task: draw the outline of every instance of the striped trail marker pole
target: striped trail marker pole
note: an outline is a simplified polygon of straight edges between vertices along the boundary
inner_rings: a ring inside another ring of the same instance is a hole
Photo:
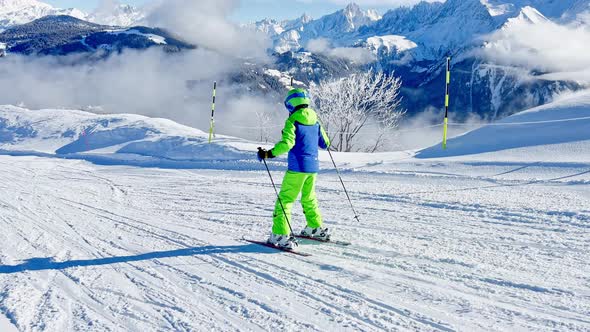
[[[213,90],[213,94],[212,107],[210,124],[209,135],[209,143],[211,143],[214,136],[214,117],[215,111],[216,91],[217,83],[215,80]]]
[[[447,57],[446,76],[446,82],[445,105],[445,114],[443,132],[443,149],[447,150],[448,123],[448,119],[449,101],[450,85],[451,63],[451,57]]]

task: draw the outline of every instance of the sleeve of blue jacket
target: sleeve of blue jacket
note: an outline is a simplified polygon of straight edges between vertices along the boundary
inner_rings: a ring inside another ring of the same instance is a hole
[[[330,146],[330,142],[329,138],[327,134],[321,125],[319,125],[319,140],[318,144],[320,148],[324,149],[328,149]]]

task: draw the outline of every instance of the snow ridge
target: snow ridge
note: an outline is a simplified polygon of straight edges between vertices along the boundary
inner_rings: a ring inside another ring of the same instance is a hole
[[[75,159],[108,160],[112,163],[138,164],[160,162],[188,162],[248,160],[254,158],[250,153],[246,154],[232,146],[241,144],[241,140],[219,136],[216,144],[208,145],[208,135],[202,131],[181,125],[169,120],[149,118],[143,116],[127,114],[109,115],[100,115],[74,110],[32,110],[11,106],[0,106],[0,150],[6,153],[21,153],[46,156],[60,155]]]

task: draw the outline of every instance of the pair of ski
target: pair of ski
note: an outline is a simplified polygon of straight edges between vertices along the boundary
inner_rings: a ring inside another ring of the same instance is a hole
[[[266,242],[262,241],[258,241],[252,240],[245,238],[243,238],[244,241],[274,249],[280,251],[293,254],[300,256],[307,257],[311,256],[311,254],[303,252],[298,251],[293,249],[286,249],[278,247]],[[338,241],[324,240],[316,238],[303,236],[295,236],[296,239],[314,241],[323,243],[327,243],[334,244],[342,246],[348,246],[352,243],[342,241]]]

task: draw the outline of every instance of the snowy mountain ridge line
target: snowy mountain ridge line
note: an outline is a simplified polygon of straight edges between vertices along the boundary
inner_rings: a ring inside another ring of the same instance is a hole
[[[100,8],[96,11],[92,13],[86,13],[76,8],[62,9],[54,7],[46,3],[35,0],[0,0],[0,30],[9,28],[16,25],[22,25],[43,17],[51,15],[67,15],[94,23],[115,26],[130,26],[135,24],[144,19],[146,14],[137,8],[129,5],[119,5],[108,8]]]
[[[390,10],[382,16],[374,14],[374,10],[363,11],[358,5],[351,3],[343,10],[315,19],[304,21],[299,20],[279,22],[271,19],[267,19],[247,25],[249,27],[265,33],[274,41],[276,51],[283,52],[288,50],[295,51],[306,46],[309,41],[316,38],[328,38],[337,46],[352,46],[360,39],[390,35],[401,35],[423,46],[439,47],[438,42],[450,39],[454,44],[469,43],[475,37],[492,32],[511,20],[520,16],[533,21],[538,19],[570,20],[583,11],[590,10],[590,4],[583,5],[583,0],[564,0],[558,3],[539,0],[449,0],[445,2],[423,2],[411,7],[402,7]],[[322,31],[316,27],[328,27]]]
[[[34,0],[0,0],[0,31],[13,26],[28,23],[39,18],[51,15],[66,15],[82,19],[86,18],[86,14],[79,10],[74,8],[66,9],[59,9],[42,2]]]

